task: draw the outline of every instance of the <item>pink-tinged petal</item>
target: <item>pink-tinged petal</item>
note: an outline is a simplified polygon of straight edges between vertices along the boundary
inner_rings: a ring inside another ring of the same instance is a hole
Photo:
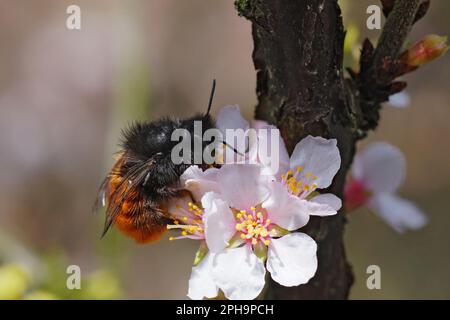
[[[298,229],[306,225],[309,220],[309,216],[306,205],[307,201],[302,200],[288,192],[287,188],[282,184],[275,181],[269,184],[270,188],[270,196],[262,203],[262,207],[265,208],[268,214],[268,218],[271,219],[271,222],[281,227],[290,231]]]
[[[193,196],[195,201],[200,201],[203,195],[207,192],[211,191],[218,192],[217,174],[220,169],[214,168],[209,168],[204,171],[197,166],[190,166],[180,177],[180,182],[184,189],[189,190]]]
[[[258,128],[258,161],[264,166],[263,174],[280,176],[289,169],[290,161],[289,156],[284,141],[281,136],[279,129],[272,125],[269,125]]]
[[[222,200],[218,194],[213,192],[207,192],[202,199],[202,205],[204,209],[203,219],[205,228],[205,239],[210,252],[215,253],[219,252],[228,246],[228,242],[233,236],[235,232],[235,225],[236,223],[232,212],[226,202]]]
[[[325,139],[321,137],[317,137],[307,136],[297,144],[291,156],[290,165],[291,169],[295,170],[297,167],[302,166],[304,174],[309,172],[318,178],[314,181],[319,189],[325,188],[329,186],[340,167],[341,161],[340,155],[336,139]]]
[[[222,290],[227,298],[233,300],[241,299],[244,300],[255,299],[261,292],[265,283],[265,270],[263,262],[254,254],[249,246],[246,245],[238,248],[227,249],[223,252],[215,256],[213,267],[213,278],[218,287]]]
[[[387,143],[381,142],[371,144],[364,150],[355,156],[354,162],[352,168],[352,174],[355,179],[362,181],[369,190],[373,192],[380,192],[391,193],[395,192],[404,181],[406,169],[406,161],[401,151],[397,148]]]
[[[219,112],[216,119],[216,128],[220,130],[223,136],[223,139],[229,147],[226,148],[224,159],[225,163],[236,163],[235,158],[240,159],[243,157],[234,153],[233,149],[238,150],[240,154],[245,154],[247,147],[247,142],[245,134],[250,127],[249,123],[241,115],[239,106],[235,105],[230,105],[222,108]],[[238,141],[235,139],[241,139]]]
[[[213,280],[212,273],[212,266],[214,255],[209,252],[197,266],[192,267],[191,275],[189,281],[189,287],[187,296],[192,299],[196,300],[200,300],[204,298],[215,298],[218,294],[218,288]]]
[[[241,114],[240,109],[238,105],[230,105],[222,108],[219,112],[216,118],[216,128],[220,130],[225,136],[225,129],[241,129],[246,130],[250,128],[248,121],[243,118]]]
[[[393,194],[388,194],[384,193],[374,195],[369,204],[370,208],[390,226],[399,233],[403,233],[408,230],[416,230],[422,228],[427,224],[428,220],[427,216],[414,204],[410,201],[399,197]]]
[[[261,120],[253,120],[251,123],[251,127],[257,130],[261,128],[263,128],[269,126],[269,123],[267,121]]]
[[[336,214],[338,210],[342,207],[342,202],[340,198],[333,194],[329,193],[325,194],[320,194],[311,199],[309,203],[315,205],[313,212],[309,213],[312,215],[327,216]]]
[[[244,209],[248,209],[261,203],[269,196],[269,189],[267,183],[269,177],[261,175],[261,168],[259,165],[243,164],[229,164],[221,167],[217,176],[220,187],[220,193],[222,197],[230,206],[239,210]]]
[[[317,248],[316,242],[310,237],[303,233],[295,232],[282,237],[278,239],[271,239],[268,250],[267,269],[271,274],[273,280],[284,286],[296,286],[307,283],[314,275],[317,269],[317,258],[316,254]]]

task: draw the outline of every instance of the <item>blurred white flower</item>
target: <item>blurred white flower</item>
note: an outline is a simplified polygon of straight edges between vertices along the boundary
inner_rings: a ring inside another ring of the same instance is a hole
[[[421,228],[426,224],[428,220],[426,216],[416,205],[409,201],[398,196],[396,192],[403,182],[405,177],[406,167],[406,162],[404,157],[400,150],[390,144],[381,142],[371,144],[362,152],[355,156],[350,178],[347,182],[345,188],[345,205],[348,210],[352,210],[365,204],[397,232],[402,233],[409,229],[415,230]]]

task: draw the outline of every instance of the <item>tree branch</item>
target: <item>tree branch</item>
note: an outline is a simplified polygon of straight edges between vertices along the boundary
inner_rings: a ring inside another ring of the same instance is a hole
[[[372,69],[377,75],[377,71],[383,69],[383,64],[386,58],[393,60],[397,59],[399,54],[412,27],[421,2],[421,0],[397,0],[394,5],[393,9],[389,15],[384,26],[376,49],[374,55],[372,63]]]
[[[256,108],[256,118],[268,121],[279,128],[289,150],[292,151],[297,142],[309,135],[337,138],[342,160],[342,167],[329,191],[341,196],[347,170],[354,155],[354,142],[346,121],[342,114],[345,110],[343,74],[342,70],[344,31],[337,0],[304,0],[300,1],[262,0],[241,0],[236,2],[237,11],[252,22],[254,45],[253,59],[257,73],[257,88],[258,104]],[[267,297],[277,299],[342,299],[347,298],[352,281],[352,273],[346,260],[343,242],[344,215],[340,212],[337,216],[322,218],[312,217],[307,226],[301,230],[314,238],[318,244],[318,269],[316,275],[308,284],[291,288],[283,287],[274,282],[270,283],[267,292]]]
[[[407,84],[393,81],[399,74],[397,58],[413,23],[424,15],[430,3],[420,4],[420,0],[383,0],[391,6],[384,9],[388,17],[376,50],[367,39],[362,49],[360,73],[349,70],[352,79],[344,79],[342,67],[344,34],[340,9],[336,0],[298,0],[294,1],[272,0],[236,0],[235,5],[239,13],[251,21],[254,44],[253,60],[257,74],[257,93],[258,101],[255,117],[276,125],[280,130],[289,151],[292,151],[297,142],[308,135],[320,136],[337,139],[341,157],[341,167],[328,191],[342,197],[346,175],[354,156],[356,142],[378,125],[380,104],[388,99],[389,95],[402,90]],[[307,284],[297,287],[285,288],[272,281],[268,286],[267,297],[277,299],[347,299],[353,279],[351,269],[346,259],[343,241],[345,218],[342,211],[335,216],[320,218],[312,217],[308,225],[300,230],[314,238],[318,244],[318,268],[316,274]]]
[[[398,60],[399,54],[414,22],[420,17],[424,15],[428,7],[426,2],[421,4],[421,0],[396,0],[393,5],[392,10],[390,10],[376,49],[374,50],[369,40],[365,41],[361,55],[360,70],[358,74],[351,72],[355,83],[349,91],[352,96],[352,100],[357,102],[352,107],[352,111],[356,120],[354,127],[356,128],[355,135],[358,140],[366,136],[368,131],[376,128],[378,124],[380,115],[381,103],[388,101],[390,95],[394,94],[401,91],[407,86],[405,82],[393,82],[401,73],[401,67]]]

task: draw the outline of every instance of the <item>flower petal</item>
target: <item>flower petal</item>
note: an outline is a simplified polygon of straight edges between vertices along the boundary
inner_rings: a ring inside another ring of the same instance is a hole
[[[272,125],[269,125],[258,128],[257,132],[258,140],[258,161],[264,166],[263,174],[280,176],[288,170],[290,162],[289,155],[284,142],[280,134],[279,129]],[[272,137],[274,137],[275,141],[272,141]]]
[[[242,164],[229,164],[221,167],[217,176],[220,187],[220,193],[229,206],[238,209],[248,209],[251,207],[261,203],[269,196],[269,189],[267,184],[268,180],[268,176],[262,176],[260,165]]]
[[[218,192],[217,174],[220,169],[214,168],[209,168],[204,171],[197,166],[189,166],[185,171],[180,177],[180,182],[184,189],[189,190],[193,196],[195,201],[200,201],[202,197],[206,192],[213,191]]]
[[[362,153],[356,154],[352,168],[352,173],[353,177],[363,182],[367,188],[374,192],[382,192],[391,193],[395,192],[404,181],[406,169],[406,162],[404,157],[399,149],[387,143],[381,142],[370,144]]]
[[[427,224],[428,220],[427,216],[414,204],[412,202],[392,194],[383,193],[374,195],[369,204],[370,208],[397,232],[402,233],[409,229],[414,230],[422,228]]]
[[[225,129],[241,129],[246,130],[250,128],[248,121],[243,118],[241,114],[240,109],[238,105],[229,105],[222,108],[217,115],[216,120],[216,128],[222,131],[225,137]]]
[[[267,269],[271,274],[273,280],[284,286],[295,286],[306,283],[313,277],[317,269],[317,258],[316,254],[317,248],[316,242],[310,237],[303,233],[296,232],[289,234],[278,239],[272,239],[269,245],[268,252]]]
[[[251,123],[251,127],[257,130],[261,128],[263,128],[269,125],[270,124],[266,121],[262,120],[253,120]]]
[[[325,188],[329,186],[340,167],[341,161],[339,150],[337,147],[337,143],[336,139],[325,139],[321,137],[316,137],[308,136],[301,140],[296,146],[291,156],[290,165],[291,169],[295,169],[299,166],[303,167],[304,171],[302,172],[310,172],[317,177],[316,184],[319,189]]]
[[[209,249],[213,253],[220,252],[228,246],[228,242],[233,236],[235,232],[235,220],[232,212],[226,202],[222,200],[218,194],[213,192],[207,192],[202,199],[202,205],[204,209],[203,219],[205,228],[205,239]]]
[[[222,108],[219,112],[216,119],[216,128],[220,130],[223,136],[223,139],[230,148],[226,148],[225,154],[223,155],[225,163],[235,163],[235,153],[232,149],[238,150],[240,154],[244,154],[247,149],[247,142],[245,134],[250,127],[249,122],[242,117],[239,106],[237,105],[230,105]],[[241,159],[241,156],[237,156],[237,159]],[[237,142],[236,139],[243,139]]]
[[[409,106],[411,103],[411,98],[409,94],[405,91],[403,91],[396,94],[391,95],[389,98],[389,105],[396,108],[404,108],[409,107]]]
[[[323,216],[327,216],[337,214],[337,212],[342,206],[342,202],[340,198],[330,193],[325,194],[320,194],[316,196],[309,201],[310,206],[308,208],[312,210],[308,213],[311,215]]]
[[[275,181],[269,184],[271,193],[267,200],[263,202],[262,207],[266,209],[269,217],[273,223],[281,227],[290,231],[298,229],[306,225],[309,220],[309,215],[307,211],[307,207],[305,205],[307,201],[302,200],[288,192],[287,187],[280,183]]]
[[[215,298],[218,294],[218,288],[213,280],[212,273],[212,266],[214,255],[209,252],[197,266],[192,267],[191,275],[189,281],[188,297],[195,300],[199,300],[205,298]]]
[[[215,256],[213,267],[213,278],[215,282],[228,299],[254,299],[259,295],[263,288],[265,283],[265,270],[263,262],[254,254],[249,246],[246,245],[238,248],[228,249],[223,252]]]

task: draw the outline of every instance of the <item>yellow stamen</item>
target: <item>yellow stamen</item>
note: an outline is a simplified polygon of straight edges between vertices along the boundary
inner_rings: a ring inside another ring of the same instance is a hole
[[[264,243],[267,247],[270,243],[270,240],[265,240]]]

